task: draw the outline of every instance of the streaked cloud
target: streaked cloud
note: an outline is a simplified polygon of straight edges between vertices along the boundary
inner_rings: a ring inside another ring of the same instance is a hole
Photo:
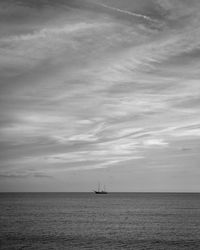
[[[179,0],[124,1],[112,0],[92,1],[88,0],[63,3],[46,4],[42,13],[43,0],[39,0],[37,7],[24,1],[8,3],[0,36],[0,70],[1,74],[0,97],[1,104],[0,119],[1,179],[11,177],[37,177],[60,176],[60,173],[84,172],[119,169],[122,173],[127,166],[134,166],[132,171],[142,166],[141,171],[149,166],[156,171],[159,165],[165,169],[180,169],[181,164],[187,170],[186,162],[192,162],[194,167],[193,174],[197,173],[196,163],[198,159],[198,143],[200,132],[200,93],[199,76],[200,26],[199,1],[192,0],[192,4]],[[19,18],[7,21],[11,13],[15,13],[28,22],[22,25]]]

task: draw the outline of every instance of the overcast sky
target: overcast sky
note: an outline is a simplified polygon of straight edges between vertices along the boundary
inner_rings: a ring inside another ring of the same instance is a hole
[[[97,186],[98,181],[107,186],[108,191],[200,191],[200,34],[200,0],[194,0],[33,0],[0,0],[0,191],[90,191]]]

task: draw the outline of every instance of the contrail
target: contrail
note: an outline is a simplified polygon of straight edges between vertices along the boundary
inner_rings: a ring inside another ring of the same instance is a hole
[[[149,21],[153,22],[157,22],[157,21],[145,15],[140,14],[133,12],[125,10],[124,10],[110,6],[105,4],[101,4],[97,3],[99,5],[106,8],[117,11],[123,13],[136,17],[142,18]]]

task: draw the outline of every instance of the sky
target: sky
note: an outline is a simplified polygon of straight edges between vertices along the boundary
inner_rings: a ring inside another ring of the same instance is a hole
[[[200,192],[200,70],[200,0],[51,0],[0,0],[0,191],[34,191],[38,192],[59,191],[91,191],[97,187],[98,182],[106,185],[108,191],[117,192]]]

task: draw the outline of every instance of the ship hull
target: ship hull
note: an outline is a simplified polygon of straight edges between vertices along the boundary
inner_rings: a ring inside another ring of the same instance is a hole
[[[107,194],[107,192],[105,191],[94,191],[95,194]]]

